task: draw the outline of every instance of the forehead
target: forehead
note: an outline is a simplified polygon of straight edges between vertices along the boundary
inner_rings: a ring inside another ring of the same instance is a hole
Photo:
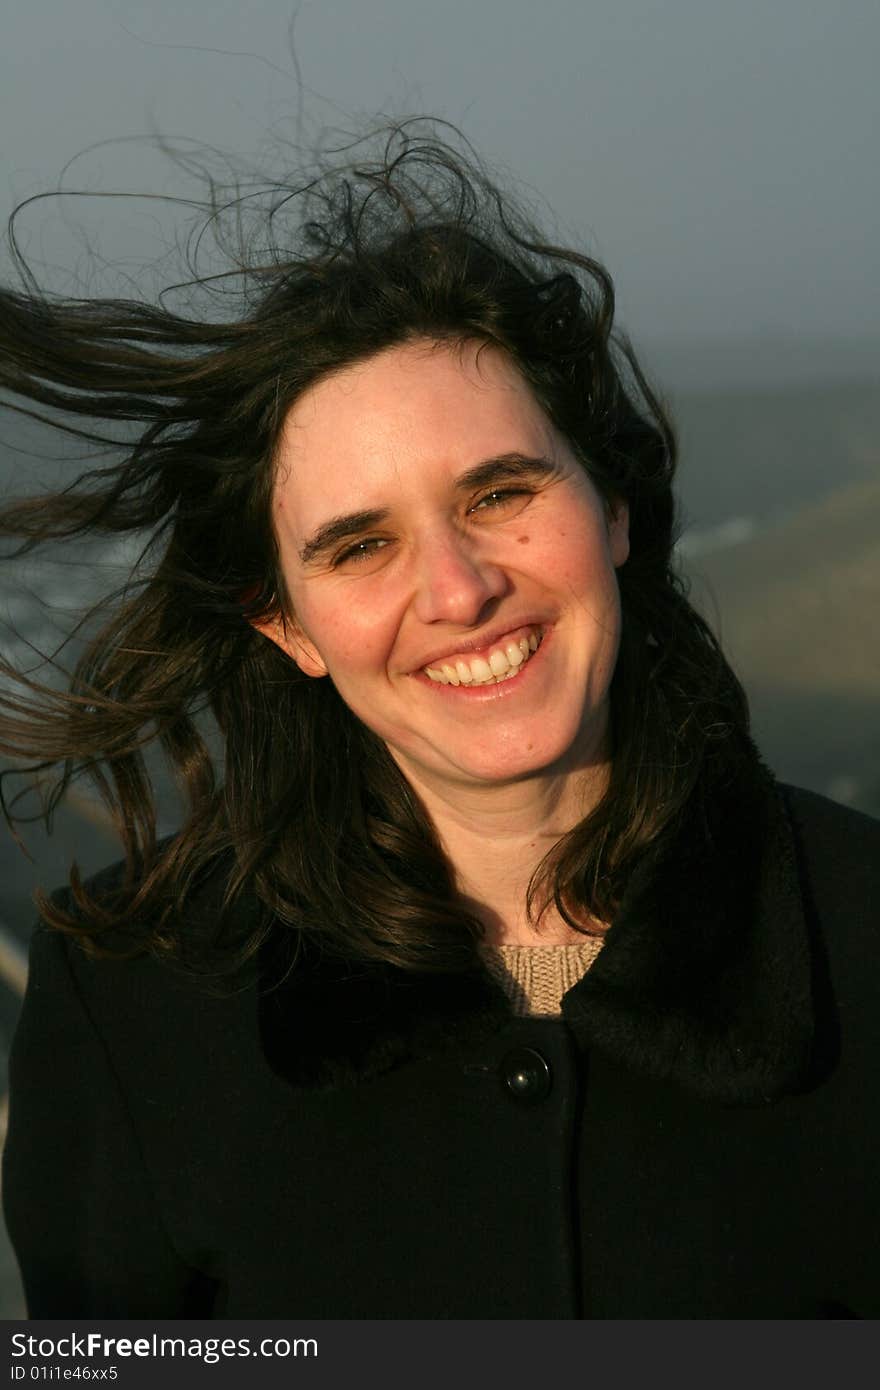
[[[386,504],[388,489],[431,485],[486,459],[509,451],[551,456],[556,450],[556,436],[552,424],[512,361],[498,349],[470,343],[460,345],[419,342],[390,349],[342,370],[310,387],[295,403],[285,420],[277,455],[276,504],[284,511],[295,505],[305,526],[331,504],[333,508]]]

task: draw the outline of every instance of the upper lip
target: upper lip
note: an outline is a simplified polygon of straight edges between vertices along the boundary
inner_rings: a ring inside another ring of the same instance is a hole
[[[429,666],[434,666],[453,657],[480,652],[497,645],[505,638],[523,628],[538,628],[545,629],[548,624],[540,619],[528,617],[513,621],[508,621],[471,638],[462,638],[441,648],[437,648],[431,655],[420,661],[414,669],[421,670]]]

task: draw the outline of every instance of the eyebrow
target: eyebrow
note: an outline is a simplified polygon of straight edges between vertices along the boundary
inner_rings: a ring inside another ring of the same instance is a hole
[[[535,457],[513,452],[484,460],[467,470],[456,479],[454,485],[457,492],[469,492],[519,478],[548,478],[559,473],[558,465],[545,457]],[[322,524],[300,548],[300,559],[303,564],[309,564],[343,541],[378,526],[388,519],[391,511],[387,508],[377,508],[339,515]]]

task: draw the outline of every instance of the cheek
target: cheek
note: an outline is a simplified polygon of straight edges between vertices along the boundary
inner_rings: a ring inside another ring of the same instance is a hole
[[[353,597],[347,594],[323,601],[305,601],[299,611],[302,626],[327,666],[331,677],[343,685],[346,679],[374,671],[385,663],[389,642],[389,624],[379,605],[363,593]]]
[[[591,513],[587,516],[564,521],[540,537],[531,536],[532,547],[528,553],[530,565],[534,564],[537,572],[553,578],[557,585],[583,597],[591,593],[598,598],[616,592],[616,578],[604,528]]]

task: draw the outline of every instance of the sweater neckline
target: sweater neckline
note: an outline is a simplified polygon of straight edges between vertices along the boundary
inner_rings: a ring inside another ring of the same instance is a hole
[[[563,996],[585,975],[596,959],[603,945],[604,937],[594,936],[572,943],[541,945],[506,944],[480,946],[480,954],[488,972],[505,993],[516,1016],[560,1016]]]

